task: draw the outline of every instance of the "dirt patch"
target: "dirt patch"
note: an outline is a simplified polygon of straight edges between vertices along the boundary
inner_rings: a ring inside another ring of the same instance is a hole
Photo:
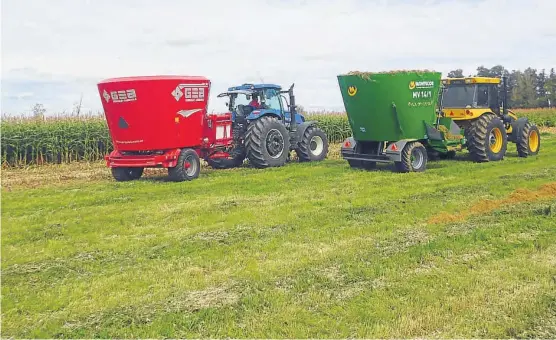
[[[175,298],[171,298],[166,301],[164,308],[166,312],[193,311],[209,308],[221,307],[234,304],[239,300],[239,294],[229,286],[221,286],[219,287],[211,287],[201,290],[188,292],[187,294]]]
[[[545,133],[556,134],[556,127],[539,127],[539,131],[542,133]]]
[[[473,215],[478,215],[488,213],[498,208],[507,204],[525,203],[547,198],[556,198],[556,181],[542,185],[538,190],[531,190],[520,188],[511,193],[507,198],[495,200],[481,200],[470,208],[461,212],[452,214],[444,212],[431,217],[428,221],[429,224],[450,223],[462,221]]]
[[[336,296],[338,300],[344,300],[352,298],[366,290],[373,290],[382,288],[386,286],[386,281],[382,278],[377,278],[377,279],[366,281],[361,281],[352,283],[347,285],[343,287],[343,289],[338,292]]]

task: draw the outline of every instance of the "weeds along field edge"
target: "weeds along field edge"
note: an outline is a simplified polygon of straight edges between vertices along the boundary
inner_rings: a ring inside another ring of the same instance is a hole
[[[104,155],[112,151],[113,147],[105,119],[102,113],[97,114],[79,115],[58,114],[53,116],[37,117],[13,116],[4,115],[2,119],[1,138],[1,161],[2,167],[68,163],[79,161],[98,161],[103,159]],[[340,143],[352,134],[345,112],[337,112],[323,111],[321,112],[304,112],[307,119],[317,121],[319,125],[327,134],[331,144]],[[514,110],[518,115],[527,117],[540,127],[551,128],[556,127],[556,108],[548,109],[537,108],[539,109],[524,109]]]

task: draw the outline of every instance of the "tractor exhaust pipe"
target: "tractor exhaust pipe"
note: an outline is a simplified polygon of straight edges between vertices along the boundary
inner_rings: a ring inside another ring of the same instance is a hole
[[[502,76],[503,88],[503,99],[502,97],[503,105],[503,116],[506,117],[508,113],[508,100],[507,81],[508,77],[505,75]]]
[[[293,82],[288,91],[289,96],[290,108],[290,130],[294,133],[297,129],[297,125],[295,117],[296,115],[296,111],[295,96],[293,92],[293,89],[295,84]]]

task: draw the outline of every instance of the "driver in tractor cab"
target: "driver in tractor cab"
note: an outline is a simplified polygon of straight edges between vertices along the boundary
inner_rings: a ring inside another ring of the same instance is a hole
[[[248,105],[254,107],[252,108],[256,109],[260,108],[260,103],[259,105],[257,94],[253,94],[252,96],[252,100],[251,101]]]

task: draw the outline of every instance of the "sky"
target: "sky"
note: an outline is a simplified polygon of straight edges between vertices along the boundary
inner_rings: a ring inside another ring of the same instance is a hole
[[[103,107],[95,84],[106,78],[145,75],[201,75],[211,79],[209,112],[225,112],[225,100],[215,96],[230,86],[253,82],[277,83],[285,87],[295,83],[296,102],[308,110],[344,110],[336,76],[351,71],[378,71],[404,69],[430,69],[446,73],[461,67],[465,74],[472,74],[480,64],[489,67],[500,64],[509,69],[524,69],[529,66],[539,69],[556,67],[556,0],[298,0],[202,0],[1,0],[1,109],[3,114],[29,114],[36,103],[43,104],[47,114],[71,112],[75,103],[81,101],[82,111],[98,112]]]

